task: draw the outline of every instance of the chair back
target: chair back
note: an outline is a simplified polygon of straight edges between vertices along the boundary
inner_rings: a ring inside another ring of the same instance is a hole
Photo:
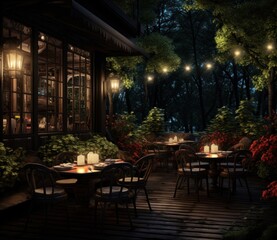
[[[57,155],[56,156],[53,162],[53,165],[58,165],[62,163],[73,163],[77,158],[78,154],[74,152],[66,151],[67,152],[62,152]]]
[[[96,196],[102,200],[100,201],[106,201],[117,202],[129,198],[129,189],[125,186],[129,186],[130,182],[132,183],[132,181],[134,177],[134,169],[133,165],[127,162],[122,162],[124,163],[117,163],[106,166],[101,172],[101,177],[100,181],[98,185],[99,186],[96,190]]]
[[[251,164],[253,163],[252,158],[252,152],[249,150],[236,150],[226,156],[226,162],[227,170],[229,170],[229,172],[232,168],[232,172],[245,172],[249,170],[250,170]]]
[[[32,194],[32,198],[43,201],[47,202],[48,201],[56,200],[58,198],[66,198],[67,196],[66,192],[61,188],[57,188],[55,185],[55,172],[46,166],[38,163],[26,163],[23,168],[30,192]]]
[[[197,151],[194,149],[195,148],[187,144],[183,143],[184,144],[180,144],[179,149],[180,150],[181,149],[185,149],[190,151],[194,153]]]
[[[137,160],[135,164],[134,164],[136,168],[138,180],[141,181],[147,182],[150,175],[152,171],[153,164],[154,162],[155,154],[150,154],[146,155]]]
[[[158,145],[154,143],[151,143],[147,142],[146,144],[145,142],[144,149],[145,153],[148,154],[157,154],[159,149],[158,150]]]
[[[184,172],[186,168],[187,169],[190,169],[191,174],[193,170],[193,168],[200,168],[200,162],[196,154],[190,150],[184,149],[180,149],[175,152],[175,157],[178,168],[179,169],[181,168]]]

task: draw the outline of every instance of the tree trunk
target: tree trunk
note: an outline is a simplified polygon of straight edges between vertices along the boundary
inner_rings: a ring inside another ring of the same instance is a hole
[[[132,112],[132,110],[130,98],[130,91],[131,90],[127,89],[125,91],[126,94],[125,95],[126,104],[127,108],[127,112],[130,113]]]
[[[276,73],[276,68],[274,67],[270,69],[270,74],[268,82],[268,112],[269,118],[271,122],[271,125],[269,130],[271,134],[275,134],[276,132],[275,125],[273,124],[274,120],[274,116],[276,111],[276,95],[275,90],[276,86],[276,78],[277,80]]]
[[[270,73],[268,83],[268,113],[269,117],[272,117],[274,114],[276,110],[276,95],[275,91],[276,79],[276,67],[275,69],[274,67],[270,69]]]

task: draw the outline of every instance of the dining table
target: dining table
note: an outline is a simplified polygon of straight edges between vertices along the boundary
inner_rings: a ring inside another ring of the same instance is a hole
[[[167,141],[167,140],[165,141],[154,141],[154,145],[155,144],[163,146],[174,149],[175,150],[177,150],[178,149],[180,145],[185,144],[192,144],[196,142],[192,140],[185,140],[173,142],[171,141]]]
[[[232,153],[232,151],[218,151],[220,152],[213,153],[197,152],[196,154],[200,160],[200,161],[209,162],[209,175],[212,179],[212,187],[213,189],[217,189],[218,188],[218,184],[217,182],[220,171],[219,167],[219,164],[225,161],[228,154]]]
[[[163,164],[166,166],[167,170],[169,165],[168,160],[171,159],[172,165],[175,170],[177,168],[175,158],[175,151],[177,151],[183,143],[184,144],[193,144],[196,142],[192,140],[181,139],[183,140],[176,141],[162,140],[154,141],[153,144],[157,146],[158,146],[158,153],[155,153],[159,155],[159,156],[162,155],[165,163]]]
[[[91,197],[93,197],[95,190],[95,185],[100,178],[102,169],[107,166],[119,162],[124,161],[120,159],[106,159],[106,160],[94,164],[90,164],[78,165],[75,163],[64,163],[54,166],[53,165],[53,169],[58,172],[59,176],[62,178],[76,178],[77,182],[74,190],[75,192],[75,196],[79,202],[87,204]]]

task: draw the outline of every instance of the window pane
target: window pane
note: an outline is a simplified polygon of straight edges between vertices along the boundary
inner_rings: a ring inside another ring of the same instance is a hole
[[[67,70],[67,109],[68,116],[67,123],[67,127],[69,131],[85,131],[90,129],[91,123],[90,125],[91,99],[91,95],[90,72],[90,64],[89,53],[76,47],[70,46],[67,56]]]
[[[60,41],[50,36],[40,32],[39,37],[39,43],[38,43],[40,47],[38,52],[39,68],[38,99],[38,125],[39,132],[44,132],[63,131],[62,126],[59,119],[62,109],[62,45]]]

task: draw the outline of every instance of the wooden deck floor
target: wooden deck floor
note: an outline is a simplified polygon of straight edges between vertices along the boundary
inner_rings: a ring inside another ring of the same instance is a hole
[[[66,215],[63,207],[52,208],[49,214],[47,223],[45,225],[42,211],[39,209],[32,214],[32,218],[27,230],[24,230],[27,210],[27,203],[1,212],[0,229],[0,240],[18,240],[23,239],[27,240],[38,239],[80,240],[91,239],[119,239],[123,240],[148,239],[162,239],[166,240],[175,239],[197,240],[212,239],[222,239],[223,233],[233,226],[244,224],[245,221],[258,218],[262,209],[267,206],[260,199],[260,195],[263,185],[260,180],[254,177],[250,178],[250,187],[253,198],[252,202],[249,202],[247,193],[244,187],[238,186],[236,195],[232,197],[231,201],[227,201],[227,194],[222,195],[216,192],[211,192],[208,198],[205,191],[201,191],[200,202],[197,201],[196,193],[192,192],[188,196],[185,190],[179,190],[175,199],[173,196],[176,176],[173,170],[168,172],[161,169],[157,169],[151,174],[148,184],[149,194],[153,211],[149,211],[143,192],[140,193],[137,204],[138,212],[138,217],[133,217],[134,229],[130,229],[129,223],[125,209],[121,209],[119,217],[119,224],[116,224],[115,214],[112,208],[108,210],[103,221],[99,220],[96,226],[93,207],[86,207],[72,204],[69,208],[69,226],[66,220]]]

